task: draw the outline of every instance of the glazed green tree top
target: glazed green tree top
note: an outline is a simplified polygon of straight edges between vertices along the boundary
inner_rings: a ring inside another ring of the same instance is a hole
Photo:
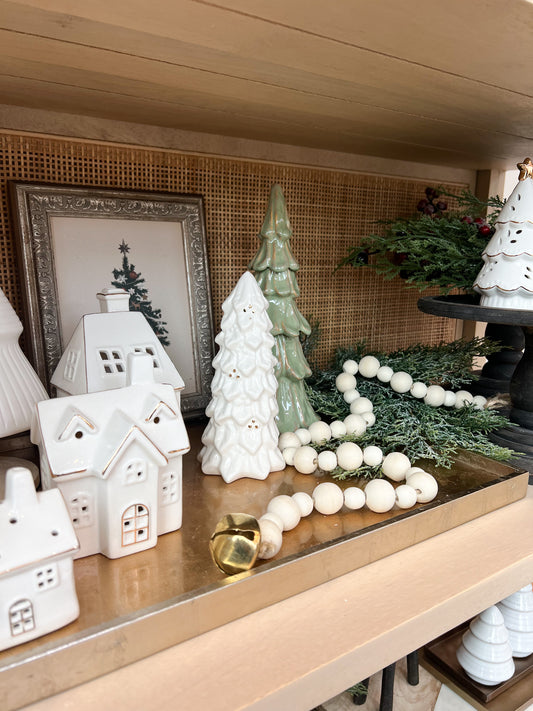
[[[255,272],[255,277],[269,303],[268,314],[273,324],[272,334],[275,336],[281,334],[292,337],[299,336],[300,332],[308,335],[312,328],[296,307],[294,301],[300,294],[295,272],[300,268],[292,253],[289,241],[292,233],[283,193],[280,185],[274,185],[271,191],[270,200],[260,233],[261,245],[256,255],[248,267]]]

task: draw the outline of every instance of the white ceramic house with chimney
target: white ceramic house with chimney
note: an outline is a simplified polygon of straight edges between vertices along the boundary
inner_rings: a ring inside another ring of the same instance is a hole
[[[45,489],[57,487],[63,495],[80,544],[79,557],[100,553],[110,558],[122,557],[155,546],[158,536],[181,528],[182,518],[182,457],[189,449],[188,437],[172,385],[154,382],[155,369],[152,354],[130,352],[124,362],[127,378],[123,388],[53,399],[38,404],[30,438],[39,447],[42,485]]]
[[[55,387],[58,397],[83,394],[124,387],[127,381],[127,357],[129,353],[146,353],[151,356],[155,382],[171,384],[175,390],[179,410],[180,406],[180,393],[184,386],[183,380],[143,314],[137,311],[129,311],[129,294],[125,289],[105,288],[95,295],[100,304],[100,313],[85,314],[78,324],[50,380]]]
[[[4,500],[0,500],[0,650],[20,644],[53,631],[69,623],[79,616],[79,608],[73,573],[73,560],[79,546],[68,512],[60,492],[56,490],[36,492],[31,471],[23,467],[13,467],[7,471],[6,476]]]

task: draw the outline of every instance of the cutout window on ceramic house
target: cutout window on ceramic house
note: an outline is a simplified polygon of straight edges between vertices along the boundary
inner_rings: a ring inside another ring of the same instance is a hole
[[[125,546],[131,545],[148,539],[149,535],[149,509],[143,504],[136,504],[127,508],[122,515],[122,545]]]
[[[98,355],[105,374],[113,374],[126,372],[125,360],[121,349],[117,348],[100,348],[98,351]]]
[[[153,367],[157,369],[161,367],[157,357],[156,351],[154,347],[150,345],[144,346],[134,346],[134,353],[145,353],[151,356],[152,358]]]
[[[179,478],[175,472],[170,471],[162,474],[160,483],[161,489],[161,505],[169,505],[174,503],[178,500],[179,490]]]
[[[76,374],[77,367],[80,357],[80,352],[74,349],[70,349],[67,354],[64,370],[64,378],[72,383],[74,381]]]
[[[22,599],[13,604],[9,609],[9,617],[10,631],[12,636],[17,636],[34,629],[35,625],[33,606],[30,600],[26,599]]]
[[[148,468],[146,460],[139,458],[128,461],[125,467],[124,474],[124,484],[129,485],[146,481]]]
[[[80,441],[86,435],[92,435],[96,433],[97,429],[93,422],[82,414],[78,412],[71,416],[67,423],[60,431],[57,439],[62,442],[72,438]]]
[[[94,522],[94,505],[92,495],[86,492],[78,492],[69,499],[68,508],[71,516],[71,520],[75,528],[80,528],[92,526]]]
[[[58,570],[56,564],[49,564],[49,565],[39,568],[35,572],[35,581],[37,590],[41,592],[54,587],[58,584],[59,580]]]
[[[149,415],[144,419],[148,423],[152,423],[156,425],[160,424],[165,421],[177,419],[177,412],[174,410],[167,404],[163,402],[159,402],[155,408],[153,408]]]

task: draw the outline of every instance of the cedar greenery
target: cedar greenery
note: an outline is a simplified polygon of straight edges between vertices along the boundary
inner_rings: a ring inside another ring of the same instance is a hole
[[[376,421],[362,436],[349,435],[334,441],[337,446],[344,441],[356,441],[362,448],[371,445],[379,446],[385,454],[394,451],[402,451],[413,461],[421,459],[431,460],[435,465],[450,468],[458,449],[479,453],[497,460],[507,460],[517,455],[512,451],[494,444],[487,437],[488,432],[508,424],[508,419],[491,409],[477,410],[471,405],[460,409],[429,406],[409,394],[399,394],[377,379],[366,379],[356,375],[358,392],[373,402]],[[438,384],[456,390],[468,385],[474,377],[471,371],[472,357],[485,356],[500,349],[499,345],[484,339],[469,341],[462,340],[436,346],[416,345],[389,354],[373,352],[382,364],[407,372],[415,379],[428,384]],[[315,411],[327,420],[343,419],[350,413],[349,406],[335,387],[335,380],[347,358],[358,361],[368,350],[363,341],[352,348],[338,349],[330,369],[316,372],[307,384],[308,398]],[[337,467],[332,476],[341,479],[354,476],[381,477],[380,467],[363,466],[355,472],[347,472]],[[318,451],[332,448],[332,441],[317,446]]]
[[[426,195],[429,199],[420,200],[418,207],[419,213],[411,217],[378,222],[385,227],[383,234],[373,234],[363,239],[361,243],[353,247],[337,268],[347,265],[355,267],[369,266],[388,280],[400,275],[408,286],[422,290],[430,286],[437,286],[443,295],[454,289],[471,292],[473,283],[482,266],[481,255],[494,230],[494,224],[504,203],[499,197],[492,197],[487,201],[481,201],[465,189],[459,194],[450,193],[442,189],[426,188]],[[458,208],[447,212],[447,204],[441,200],[442,196],[453,198]],[[490,215],[486,218],[482,217],[488,209]]]

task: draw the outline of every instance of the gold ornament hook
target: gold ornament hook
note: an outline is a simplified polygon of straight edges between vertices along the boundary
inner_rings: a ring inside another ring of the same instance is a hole
[[[527,156],[522,163],[518,163],[517,166],[520,172],[519,175],[519,180],[521,181],[526,180],[529,176],[529,178],[533,178],[533,161]]]

